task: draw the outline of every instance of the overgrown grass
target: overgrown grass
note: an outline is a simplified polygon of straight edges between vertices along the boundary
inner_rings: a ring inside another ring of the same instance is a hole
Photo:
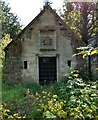
[[[23,98],[26,91],[26,89],[23,85],[19,84],[15,86],[10,86],[6,84],[3,84],[2,89],[2,98],[3,102],[8,103],[6,102],[10,102],[16,99],[20,100],[21,99]]]
[[[24,89],[29,89],[31,93],[32,92],[34,95],[36,92],[40,92],[41,88],[41,86],[36,83],[28,83],[24,85],[22,85],[26,88]]]
[[[16,113],[18,113],[22,116],[26,115],[28,117],[26,118],[31,118],[46,117],[50,118],[54,116],[57,118],[67,118],[65,117],[69,118],[65,120],[67,120],[71,119],[75,120],[76,117],[82,120],[82,118],[86,119],[98,117],[97,115],[98,105],[98,99],[97,101],[98,95],[97,93],[98,89],[98,82],[85,82],[79,77],[77,73],[74,73],[77,71],[72,71],[68,76],[67,74],[67,79],[64,80],[59,82],[59,83],[50,84],[50,85],[41,86],[35,83],[30,83],[23,85],[24,84],[20,84],[13,86],[7,84],[3,84],[2,89],[3,87],[2,95],[3,103],[6,103],[6,108],[9,109],[10,109],[12,115]],[[60,107],[59,104],[60,102],[61,105],[60,111],[54,111],[58,109],[55,109],[56,106]],[[57,96],[57,98],[51,97],[53,96]],[[52,107],[49,106],[50,102]],[[87,116],[88,113],[91,116]],[[63,104],[61,104],[62,103],[63,101]],[[77,110],[78,112],[75,111]],[[62,113],[63,110],[63,115]]]
[[[29,84],[20,84],[12,86],[7,84],[3,84],[2,87],[2,99],[3,103],[6,103],[6,108],[10,109],[12,114],[19,112],[21,115],[27,114],[25,115],[30,116],[31,113],[32,115],[32,111],[36,108],[33,107],[37,107],[33,105],[33,102],[35,102],[31,99],[26,97],[26,93],[28,90],[32,93],[30,94],[36,94],[36,92],[40,92],[41,88],[42,87],[35,83],[34,84],[32,83],[33,84],[27,83]]]
[[[33,99],[26,97],[26,93],[29,89],[30,93],[30,94],[35,95],[37,93],[42,94],[42,91],[47,91],[47,92],[49,91],[53,93],[55,93],[54,85],[57,84],[57,83],[49,85],[43,86],[41,86],[35,83],[21,84],[16,85],[12,86],[13,85],[9,85],[6,83],[5,82],[2,86],[2,99],[3,103],[6,103],[6,108],[10,109],[11,110],[13,114],[19,112],[23,115],[26,114],[29,116],[31,116],[32,112],[37,108],[36,103],[35,105],[33,104],[37,102],[36,101],[36,99]]]

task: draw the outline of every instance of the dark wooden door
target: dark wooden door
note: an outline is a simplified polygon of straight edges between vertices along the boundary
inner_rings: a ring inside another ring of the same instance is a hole
[[[56,57],[39,57],[39,83],[42,85],[51,83],[57,80],[57,70]]]

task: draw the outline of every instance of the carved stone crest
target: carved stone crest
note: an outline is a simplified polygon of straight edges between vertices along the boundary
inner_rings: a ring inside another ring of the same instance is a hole
[[[43,43],[43,45],[47,45],[48,46],[52,45],[52,37],[48,36],[44,36]]]

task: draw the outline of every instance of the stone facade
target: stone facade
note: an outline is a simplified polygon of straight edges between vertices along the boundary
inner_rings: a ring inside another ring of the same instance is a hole
[[[91,67],[92,77],[96,79],[98,79],[98,70],[95,69],[98,68],[98,54],[94,55],[92,55],[91,58]],[[98,35],[94,37],[90,39],[89,39],[88,43],[92,45],[91,46],[95,48],[98,47]]]
[[[27,25],[17,37],[15,41],[14,39],[5,49],[6,57],[6,70],[7,80],[11,83],[16,83],[20,81],[25,82],[23,83],[30,82],[34,82],[38,83],[41,82],[40,79],[44,79],[44,73],[45,74],[49,76],[50,73],[55,76],[56,81],[62,80],[63,79],[63,75],[68,72],[68,68],[67,67],[68,65],[72,67],[79,68],[81,69],[83,66],[81,58],[77,57],[72,57],[73,54],[76,53],[76,48],[80,46],[82,43],[73,33],[70,29],[49,5],[45,6],[44,6],[43,10]],[[50,60],[50,62],[46,64],[43,64],[40,62],[40,58],[43,58],[43,62],[45,62]],[[45,70],[45,66],[47,67],[46,71]],[[55,74],[51,73],[55,71]],[[47,80],[48,78],[47,76],[45,79]],[[48,68],[49,70],[48,72],[47,70]],[[54,63],[52,62],[55,61]],[[43,77],[40,76],[42,75]]]

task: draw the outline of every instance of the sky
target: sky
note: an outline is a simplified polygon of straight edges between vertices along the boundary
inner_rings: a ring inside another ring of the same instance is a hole
[[[36,18],[37,13],[38,15],[41,9],[42,7],[43,9],[43,5],[45,0],[2,0],[5,1],[7,3],[9,3],[9,7],[11,7],[11,12],[18,16],[20,20],[20,23],[25,27],[28,23],[34,19],[35,16]],[[50,0],[52,3],[52,5],[51,5],[53,9],[58,9],[62,7],[63,0]]]

